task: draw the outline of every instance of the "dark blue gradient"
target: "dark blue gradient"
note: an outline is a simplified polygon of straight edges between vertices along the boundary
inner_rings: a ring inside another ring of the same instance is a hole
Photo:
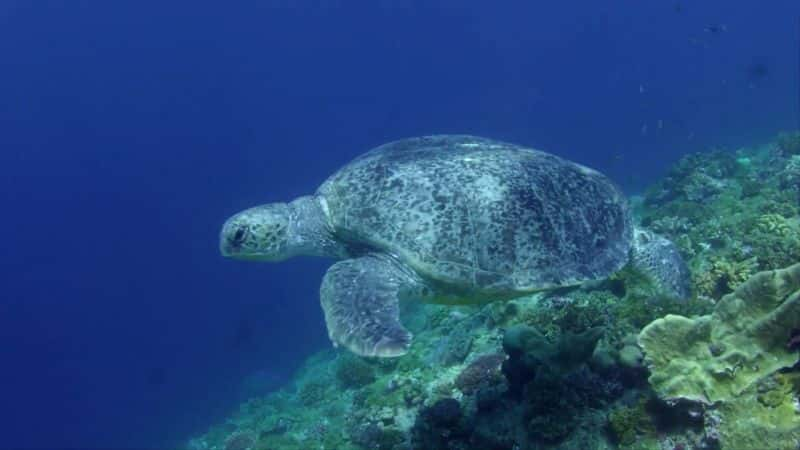
[[[570,158],[606,172],[632,193],[647,185],[682,154],[718,146],[727,148],[764,143],[778,131],[797,125],[797,30],[800,5],[796,0],[746,1],[463,1],[209,1],[8,0],[0,4],[0,332],[0,447],[153,448],[179,444],[226,416],[242,401],[241,382],[256,371],[268,379],[285,380],[305,357],[328,343],[316,292],[327,261],[302,259],[271,266],[224,261],[217,252],[218,229],[227,216],[248,206],[310,193],[326,176],[360,152],[392,139],[432,133],[471,133],[526,144]]]

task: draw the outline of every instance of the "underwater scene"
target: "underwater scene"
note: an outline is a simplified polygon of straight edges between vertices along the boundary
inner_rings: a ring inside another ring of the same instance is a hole
[[[383,358],[370,347],[352,343],[363,329],[351,325],[344,337],[337,333],[334,312],[326,308],[330,270],[324,279],[321,295],[332,340],[347,349],[322,349],[309,357],[288,385],[272,393],[247,400],[228,419],[191,440],[186,449],[616,449],[798,449],[800,442],[800,147],[800,132],[782,133],[766,144],[729,151],[714,150],[686,155],[640,195],[630,198],[635,224],[630,260],[603,280],[475,306],[429,305],[414,301],[401,306],[400,316],[415,338],[399,357]],[[442,137],[401,145],[444,145]],[[375,314],[374,308],[358,303],[356,314]],[[356,279],[372,290],[371,277],[361,272]],[[368,328],[366,339],[392,330]],[[371,292],[365,302],[381,302],[381,292]],[[359,289],[351,286],[346,294],[358,297]],[[359,322],[350,314],[344,320]]]
[[[474,0],[281,0],[33,1],[0,4],[0,234],[0,449],[343,450],[800,450],[800,1],[745,1],[489,2]]]

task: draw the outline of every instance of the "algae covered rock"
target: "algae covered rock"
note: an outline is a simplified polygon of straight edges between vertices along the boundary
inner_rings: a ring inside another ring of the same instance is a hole
[[[800,263],[785,269],[758,273],[719,302],[711,315],[690,318],[672,315],[656,320],[642,330],[639,336],[639,343],[646,353],[645,360],[651,371],[650,383],[662,398],[681,398],[709,403],[731,399],[737,396],[760,379],[782,368],[794,365],[798,359],[798,354],[786,345],[794,330],[800,327]]]

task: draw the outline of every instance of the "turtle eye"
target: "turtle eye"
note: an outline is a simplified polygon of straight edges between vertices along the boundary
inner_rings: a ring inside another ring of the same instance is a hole
[[[232,242],[234,245],[238,245],[242,243],[245,237],[247,231],[247,227],[245,226],[240,226],[235,232],[233,237]]]

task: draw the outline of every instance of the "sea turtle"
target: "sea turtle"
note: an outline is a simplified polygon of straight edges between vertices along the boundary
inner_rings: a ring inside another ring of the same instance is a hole
[[[298,255],[317,255],[341,259],[326,272],[320,290],[321,303],[331,341],[363,356],[392,357],[407,352],[412,337],[399,320],[399,301],[406,298],[445,304],[462,304],[514,298],[535,292],[605,278],[631,260],[674,295],[686,296],[686,267],[670,242],[651,233],[635,233],[626,197],[608,178],[594,170],[547,153],[484,138],[461,135],[440,135],[405,139],[382,145],[353,160],[325,181],[314,195],[300,197],[289,203],[266,204],[242,211],[226,221],[219,237],[222,255],[239,259],[277,261]]]

